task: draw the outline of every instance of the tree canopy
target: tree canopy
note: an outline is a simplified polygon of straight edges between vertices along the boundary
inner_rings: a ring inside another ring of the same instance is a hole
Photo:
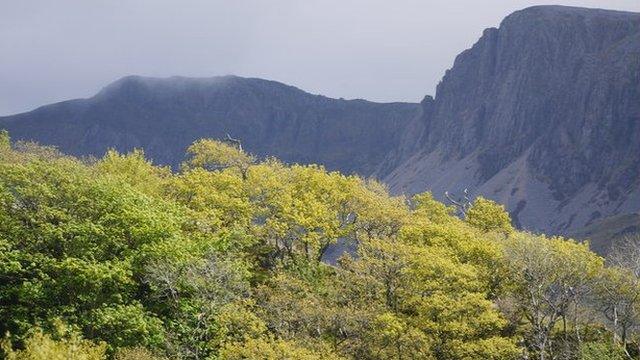
[[[382,183],[329,171],[318,165],[287,165],[275,159],[260,160],[231,145],[209,139],[198,140],[188,150],[187,159],[178,173],[152,164],[139,149],[126,155],[110,150],[102,159],[78,159],[32,143],[11,143],[8,134],[0,132],[0,332],[5,335],[1,355],[8,359],[381,359],[559,359],[632,358],[638,356],[640,274],[634,267],[639,241],[630,241],[606,263],[585,245],[566,239],[516,231],[502,205],[477,197],[462,219],[427,192],[410,198],[390,195]],[[330,252],[344,253],[337,261],[326,261]]]

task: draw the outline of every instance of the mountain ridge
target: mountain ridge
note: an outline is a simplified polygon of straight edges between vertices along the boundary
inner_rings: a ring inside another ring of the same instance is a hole
[[[401,163],[390,175],[383,177],[395,192],[412,193],[428,189],[441,199],[445,190],[460,192],[466,187],[475,195],[481,194],[506,204],[516,222],[525,228],[556,233],[569,233],[597,218],[622,211],[632,211],[639,206],[640,138],[639,42],[632,41],[640,36],[640,14],[550,6],[537,6],[516,12],[506,17],[498,28],[487,29],[473,47],[461,53],[438,85],[435,98],[425,98],[421,117],[414,119],[413,129],[402,142],[414,144],[408,150],[389,162]]]
[[[187,145],[198,137],[222,137],[226,132],[243,140],[246,148],[260,156],[274,155],[288,162],[319,163],[332,170],[377,177],[388,184],[392,192],[409,194],[429,190],[441,201],[445,190],[457,194],[467,187],[473,195],[481,195],[505,204],[519,228],[567,235],[606,217],[640,211],[640,13],[552,5],[531,7],[509,14],[497,28],[487,28],[472,47],[460,53],[439,83],[434,96],[426,95],[420,103],[377,103],[359,99],[345,100],[310,94],[298,88],[270,80],[232,76],[204,78],[173,77],[164,79],[129,76],[113,82],[91,98],[62,102],[17,115],[0,118],[0,127],[8,128],[15,139],[32,138],[43,143],[57,145],[74,155],[99,154],[111,146],[123,152],[142,146],[156,162],[177,166]]]
[[[186,147],[197,138],[206,137],[222,138],[227,133],[242,139],[246,148],[260,156],[276,156],[288,162],[319,162],[331,170],[369,174],[373,172],[388,148],[397,146],[398,136],[402,126],[391,126],[397,122],[408,122],[417,108],[415,103],[376,103],[359,99],[345,100],[310,94],[292,86],[269,80],[231,76],[200,78],[177,77],[161,78],[126,76],[106,86],[93,97],[62,102],[42,107],[27,113],[0,118],[0,127],[8,128],[16,139],[31,139],[47,144],[57,145],[64,151],[76,155],[99,155],[111,147],[124,152],[140,146],[157,162],[177,167],[181,161]],[[321,142],[333,142],[343,150],[343,154],[331,153],[331,146],[322,146]],[[383,147],[375,151],[367,151],[370,139]],[[171,152],[163,151],[166,144],[170,145]],[[371,134],[361,134],[366,129]]]

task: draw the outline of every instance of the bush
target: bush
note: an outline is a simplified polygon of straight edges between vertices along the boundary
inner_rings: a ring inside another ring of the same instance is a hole
[[[25,340],[24,349],[20,350],[14,350],[11,342],[6,338],[1,345],[7,360],[101,360],[106,359],[106,344],[102,342],[97,344],[87,340],[83,339],[78,335],[74,334],[64,339],[59,340],[55,340],[38,329],[29,337]]]
[[[625,356],[624,352],[620,348],[608,343],[599,343],[592,342],[583,344],[580,350],[580,360],[624,360]]]

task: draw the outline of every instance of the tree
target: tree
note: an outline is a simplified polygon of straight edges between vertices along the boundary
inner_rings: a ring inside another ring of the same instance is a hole
[[[640,278],[640,235],[636,235],[628,236],[617,242],[613,245],[607,257],[607,261],[611,266],[624,268],[630,271],[636,278]]]
[[[582,345],[580,349],[580,359],[585,360],[625,360],[625,355],[623,351],[616,347],[606,343],[598,343],[590,342]]]
[[[114,356],[114,360],[167,360],[167,358],[160,355],[145,348],[141,347],[132,347],[128,348],[122,348],[117,351]]]
[[[406,358],[431,360],[436,358],[430,350],[433,345],[432,341],[429,336],[410,324],[405,320],[397,316],[392,313],[386,312],[375,317],[372,328],[369,332],[370,342],[368,351],[372,358],[397,359],[402,359]]]
[[[382,183],[328,171],[317,165],[287,165],[275,159],[258,160],[243,152],[235,141],[198,140],[190,147],[188,160],[178,174],[152,164],[140,150],[124,155],[111,150],[102,160],[72,158],[53,148],[18,142],[10,145],[5,132],[0,139],[0,330],[10,334],[4,348],[9,356],[30,358],[42,352],[50,357],[141,359],[179,358],[186,359],[429,359],[437,360],[512,359],[532,355],[539,358],[619,358],[618,349],[628,357],[635,356],[639,315],[640,239],[615,246],[605,269],[601,258],[589,251],[587,244],[518,232],[512,227],[503,206],[479,197],[462,220],[454,215],[455,209],[436,201],[429,193],[418,194],[409,201],[401,196],[391,196]],[[337,241],[356,246],[335,263],[324,264],[324,254]],[[56,333],[58,321],[76,330],[77,335]]]
[[[0,159],[0,259],[0,303],[0,332],[10,331],[13,340],[20,345],[34,324],[39,324],[47,332],[57,318],[82,329],[84,336],[91,339],[110,340],[112,346],[148,345],[160,346],[163,330],[157,317],[149,312],[137,298],[141,292],[140,272],[149,248],[164,242],[173,243],[182,239],[182,214],[180,208],[169,202],[146,195],[113,177],[99,175],[88,165],[68,157],[41,158],[32,154],[49,154],[38,150],[30,149],[26,156],[18,151],[16,157]]]
[[[518,233],[510,237],[503,243],[505,258],[508,268],[508,278],[511,282],[512,293],[520,310],[530,327],[530,333],[527,339],[537,357],[541,360],[547,359],[549,343],[552,332],[558,322],[562,322],[564,334],[567,335],[567,319],[571,314],[570,310],[579,306],[589,292],[596,277],[603,267],[603,260],[589,250],[587,244],[580,244],[560,238],[549,238],[522,233]],[[574,318],[574,324],[579,320]]]
[[[512,340],[501,335],[506,322],[487,298],[489,286],[475,264],[463,262],[451,254],[462,249],[448,248],[444,246],[429,246],[409,244],[400,241],[378,240],[373,239],[361,242],[357,259],[342,261],[343,267],[354,276],[350,282],[356,289],[354,298],[360,298],[370,308],[382,307],[381,312],[390,314],[385,317],[376,317],[376,323],[381,327],[372,329],[371,339],[378,339],[367,345],[368,349],[386,349],[388,355],[390,343],[403,349],[402,353],[410,358],[461,359],[514,358],[519,351]],[[399,331],[407,337],[393,337]],[[468,258],[462,255],[460,259]]]
[[[147,265],[144,281],[150,287],[151,297],[155,300],[151,307],[163,314],[167,331],[168,352],[174,357],[190,359],[201,359],[216,353],[229,336],[237,336],[229,328],[237,325],[231,324],[228,311],[235,309],[239,311],[240,307],[230,307],[231,305],[248,298],[250,290],[241,264],[231,259],[222,260],[211,254],[201,257],[196,254],[191,257],[175,259],[166,258],[157,260]]]
[[[5,130],[0,130],[0,151],[5,151],[9,150],[11,145],[9,133]]]
[[[94,310],[87,316],[89,317],[87,326],[92,337],[96,337],[107,342],[108,348],[112,353],[118,348],[141,346],[152,348],[159,348],[164,345],[165,337],[162,321],[151,313],[145,310],[141,304],[122,305],[105,306]]]
[[[58,335],[59,339],[53,339],[50,335],[46,334],[40,329],[36,328],[30,336],[25,339],[23,349],[14,349],[10,340],[6,337],[0,345],[6,359],[9,360],[71,360],[106,360],[106,343],[95,343],[84,339],[74,331],[67,335],[60,333]]]
[[[430,192],[425,192],[423,193],[414,195],[412,199],[413,209],[413,213],[432,222],[440,224],[450,222],[454,219],[455,209],[440,202],[435,200]]]
[[[328,351],[322,352],[316,352],[307,349],[293,342],[266,337],[251,339],[244,342],[228,344],[221,352],[220,358],[226,360],[259,360],[266,359],[289,360],[338,360],[342,358]]]
[[[494,231],[507,234],[515,232],[511,224],[511,220],[508,213],[505,211],[504,206],[482,197],[478,197],[474,201],[471,207],[467,210],[465,218],[466,222],[484,232]]]
[[[250,165],[255,162],[255,158],[251,155],[247,154],[237,147],[227,143],[210,139],[201,139],[194,142],[187,150],[190,158],[183,164],[183,168],[190,169],[198,167],[210,170],[219,170],[227,168],[233,168],[237,170],[241,173],[243,178],[245,178]]]
[[[154,166],[151,161],[146,159],[143,150],[136,149],[128,154],[121,154],[114,150],[110,150],[92,167],[101,175],[107,175],[121,181],[126,183],[137,190],[150,195],[162,196],[168,180],[171,176],[171,170],[167,167],[162,167]]]
[[[595,288],[596,292],[595,297],[598,308],[604,316],[613,334],[614,342],[619,343],[626,354],[630,357],[627,347],[630,340],[640,325],[640,236],[629,236],[613,246],[607,258],[608,268],[603,271]],[[638,350],[640,351],[640,344]]]
[[[598,282],[595,286],[595,299],[597,308],[602,314],[606,320],[606,324],[611,330],[615,344],[620,346],[628,356],[627,346],[633,334],[640,324],[640,281],[632,272],[624,268],[613,267],[605,269],[599,277]]]
[[[203,234],[214,234],[222,232],[229,232],[248,227],[254,215],[254,208],[250,201],[248,190],[241,177],[231,170],[211,172],[200,168],[196,168],[173,177],[166,187],[167,195],[190,210],[190,220],[195,232]]]
[[[407,215],[406,208],[400,199],[392,198],[374,182],[365,182],[354,176],[345,176],[335,172],[329,173],[319,166],[305,166],[295,165],[287,167],[278,162],[270,161],[250,168],[247,179],[249,198],[255,211],[253,221],[255,234],[273,248],[273,257],[298,265],[302,262],[320,262],[327,249],[339,239],[358,241],[358,236],[369,236],[375,234],[396,233]]]
[[[444,194],[446,199],[449,201],[456,211],[456,212],[461,218],[465,218],[468,210],[472,205],[470,198],[469,199],[468,189],[465,188],[463,192],[463,196],[457,200],[450,195],[446,190]]]

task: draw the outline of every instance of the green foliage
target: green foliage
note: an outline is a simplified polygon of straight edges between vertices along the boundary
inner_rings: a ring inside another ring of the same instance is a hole
[[[625,354],[620,348],[613,346],[609,343],[586,343],[581,346],[580,352],[580,360],[621,360],[625,359]]]
[[[131,348],[122,348],[117,351],[114,357],[115,360],[166,360],[166,358],[155,353],[145,348],[139,347],[135,347]]]
[[[453,207],[448,207],[442,203],[435,200],[430,192],[425,192],[414,196],[412,200],[414,204],[414,212],[424,218],[426,218],[435,223],[445,223],[451,221],[455,211]]]
[[[106,343],[101,343],[97,344],[81,338],[79,335],[74,333],[68,336],[58,340],[53,339],[50,335],[43,333],[41,329],[36,329],[30,336],[26,338],[22,349],[13,349],[10,339],[5,339],[2,343],[2,349],[7,360],[102,360],[106,359]]]
[[[4,305],[0,310],[3,320],[0,330],[14,333],[18,340],[34,324],[47,325],[53,318],[62,317],[70,323],[89,329],[86,335],[104,340],[114,340],[116,346],[133,342],[159,344],[142,336],[121,341],[114,337],[138,334],[139,328],[158,328],[158,320],[151,317],[127,318],[131,313],[119,314],[120,323],[116,325],[106,318],[118,316],[118,310],[139,309],[140,279],[142,275],[136,264],[145,260],[145,247],[168,241],[177,241],[183,236],[181,230],[182,219],[179,207],[158,198],[152,198],[109,176],[94,175],[93,170],[73,159],[59,158],[46,161],[28,158],[24,161],[0,162],[0,226],[2,253],[0,299]],[[105,311],[111,311],[105,319]]]
[[[388,343],[396,333],[404,336],[396,339],[395,347],[397,354],[393,358],[401,358],[401,354],[412,353],[411,358],[455,359],[490,359],[492,355],[480,350],[492,349],[503,358],[512,358],[518,351],[513,340],[501,335],[507,323],[495,309],[488,297],[489,287],[482,275],[482,263],[465,254],[451,255],[459,252],[474,251],[473,246],[466,248],[449,247],[443,244],[432,246],[419,246],[397,242],[371,240],[361,244],[358,260],[345,263],[347,269],[359,275],[352,286],[363,286],[357,293],[368,292],[369,299],[362,306],[371,306],[371,301],[379,301],[381,308],[393,314],[385,317],[376,317],[378,323],[384,319],[386,323],[381,329],[373,329],[374,333],[380,335],[392,331],[382,343]],[[380,345],[370,344],[374,348]],[[398,347],[407,349],[399,351]]]
[[[603,268],[603,259],[588,250],[588,244],[580,244],[560,238],[549,238],[523,233],[519,233],[504,241],[504,250],[509,272],[507,276],[511,289],[510,295],[515,299],[519,312],[523,314],[529,327],[531,350],[542,358],[549,352],[550,340],[554,330],[561,322],[566,336],[567,322],[576,326],[578,308],[593,288],[594,281]],[[576,344],[567,344],[568,348]]]
[[[256,339],[251,339],[243,343],[234,343],[227,346],[221,350],[220,358],[226,360],[260,360],[264,359],[293,360],[338,360],[341,358],[331,353],[320,353],[308,350],[292,342],[267,338],[260,338]]]
[[[10,138],[8,132],[5,130],[0,130],[0,151],[4,150],[5,151],[9,149],[11,145],[10,140]]]
[[[171,175],[170,169],[166,167],[156,167],[149,161],[145,159],[143,150],[134,150],[132,153],[124,155],[120,154],[114,150],[110,150],[105,155],[94,167],[98,174],[102,174],[111,176],[146,194],[153,195],[162,195],[167,180]]]
[[[391,196],[381,183],[327,171],[321,166],[286,165],[274,159],[261,161],[233,146],[212,140],[199,140],[188,149],[188,159],[179,173],[151,164],[140,150],[125,155],[110,150],[101,160],[81,161],[33,143],[10,144],[7,133],[0,133],[0,332],[8,333],[3,349],[7,358],[146,359],[425,359],[450,360],[540,358],[604,358],[635,346],[640,315],[637,258],[640,246],[631,242],[608,267],[582,243],[516,232],[502,206],[478,197],[462,221],[451,209],[424,192],[408,199]],[[357,251],[330,266],[322,260],[336,242],[357,245]],[[65,323],[66,335],[58,331],[60,322]]]
[[[238,170],[245,176],[248,168],[255,160],[254,157],[231,145],[211,139],[202,139],[193,143],[186,151],[190,156],[189,160],[183,164],[184,169],[197,168],[204,168],[210,170],[218,170],[228,168],[234,168]]]
[[[511,224],[511,220],[508,213],[505,211],[504,206],[482,197],[476,198],[471,207],[466,214],[465,220],[472,226],[484,232],[494,231],[508,234],[514,232],[514,229]]]
[[[158,347],[162,345],[164,341],[164,335],[161,320],[149,313],[139,304],[133,305],[118,305],[96,309],[90,315],[90,320],[87,326],[91,334],[106,341],[112,349],[139,346]]]

